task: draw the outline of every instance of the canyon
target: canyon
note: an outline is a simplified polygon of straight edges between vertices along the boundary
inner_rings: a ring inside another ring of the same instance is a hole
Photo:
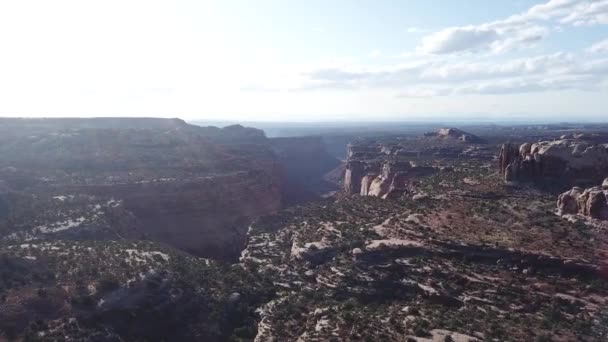
[[[406,134],[352,135],[342,162],[331,155],[325,136],[267,137],[262,130],[235,125],[222,128],[191,125],[177,119],[98,119],[86,120],[6,121],[0,130],[0,236],[0,339],[38,341],[73,340],[123,341],[138,340],[221,341],[551,341],[605,341],[608,336],[608,265],[607,174],[590,161],[608,141],[599,134],[567,127],[473,127],[475,134],[454,127]],[[505,183],[505,169],[521,171]],[[556,175],[565,179],[552,188]]]
[[[290,202],[315,199],[321,192],[333,190],[331,183],[322,183],[322,175],[337,165],[337,160],[328,156],[318,138],[268,139],[261,130],[234,125],[223,128],[194,126],[177,119],[1,119],[0,155],[4,157],[0,160],[1,208],[3,240],[26,236],[30,240],[40,238],[77,238],[86,234],[100,238],[143,238],[164,243],[196,255],[228,260],[236,258],[244,246],[248,224],[256,217],[275,212]],[[301,160],[306,160],[307,167],[302,167]],[[309,186],[312,181],[322,185]]]

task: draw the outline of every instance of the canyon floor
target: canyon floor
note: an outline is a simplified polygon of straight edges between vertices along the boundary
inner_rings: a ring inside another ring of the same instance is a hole
[[[91,122],[63,122],[59,132],[55,123],[38,122],[29,134],[11,133],[21,122],[0,122],[5,131],[0,160],[0,341],[387,341],[605,341],[608,337],[608,221],[603,219],[602,184],[594,179],[608,177],[602,163],[574,174],[597,188],[593,202],[578,200],[567,206],[561,194],[572,186],[571,182],[543,181],[555,176],[572,177],[572,168],[561,152],[557,161],[549,150],[527,158],[516,154],[500,159],[502,143],[553,141],[552,146],[585,146],[584,153],[602,153],[604,127],[502,127],[436,130],[429,133],[350,137],[342,163],[328,153],[328,140],[341,143],[346,139],[335,136],[269,139],[261,131],[238,127],[219,129],[192,127],[180,121],[128,121],[132,128],[116,130],[117,121]],[[502,160],[515,172],[506,177]],[[593,141],[583,136],[568,136],[576,131],[591,135]]]

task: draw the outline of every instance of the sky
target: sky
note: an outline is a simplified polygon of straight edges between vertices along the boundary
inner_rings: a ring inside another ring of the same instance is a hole
[[[0,116],[35,116],[54,117],[77,116],[143,116],[180,117],[186,119],[253,121],[393,121],[451,119],[581,121],[608,121],[608,0],[420,0],[262,0],[172,1],[0,0]]]

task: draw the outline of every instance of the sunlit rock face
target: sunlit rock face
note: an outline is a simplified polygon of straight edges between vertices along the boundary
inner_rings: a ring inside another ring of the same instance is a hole
[[[385,198],[394,197],[403,192],[406,188],[409,180],[414,179],[432,174],[437,171],[432,167],[426,167],[413,165],[409,162],[402,162],[388,161],[383,164],[379,173],[370,172],[362,179],[360,196],[371,196]]]
[[[568,139],[523,144],[519,147],[511,144],[504,144],[501,149],[499,157],[499,163],[500,171],[506,183],[529,182],[551,182],[566,186],[596,184],[601,183],[608,173],[608,144],[602,144],[592,143],[586,140]]]

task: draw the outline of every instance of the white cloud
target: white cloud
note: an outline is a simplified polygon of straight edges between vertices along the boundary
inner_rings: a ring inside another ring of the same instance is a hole
[[[544,21],[555,21],[559,23],[579,26],[586,25],[608,24],[608,0],[551,0],[545,3],[534,6],[525,12],[503,19],[475,25],[449,27],[423,37],[421,43],[418,47],[419,52],[431,54],[448,54],[462,52],[488,51],[498,53],[524,46],[530,46],[546,37],[550,31],[548,27],[544,25]]]
[[[359,65],[335,65],[313,68],[303,71],[294,70],[295,74],[284,78],[294,81],[287,84],[281,82],[268,85],[249,86],[246,90],[257,91],[286,91],[290,92],[328,90],[352,91],[357,90],[387,90],[394,91],[398,97],[416,98],[467,94],[494,95],[537,92],[555,90],[597,90],[608,78],[608,58],[589,59],[581,55],[560,52],[560,53],[502,60],[482,61],[461,61],[457,59],[429,60],[377,67],[367,67]]]
[[[462,81],[486,79],[516,76],[545,73],[548,74],[565,73],[572,64],[573,58],[572,54],[562,53],[537,56],[532,57],[513,59],[501,63],[489,62],[482,63],[476,62],[445,63],[444,65],[428,68],[421,73],[420,79],[426,81]]]
[[[531,45],[545,37],[549,31],[547,28],[524,21],[517,17],[512,17],[504,20],[492,22],[474,26],[472,25],[457,27],[450,27],[426,36],[422,40],[421,44],[417,47],[419,52],[433,54],[447,54],[459,52],[490,51],[496,53],[505,51],[520,46],[524,46]]]
[[[608,0],[551,0],[546,3],[534,6],[527,11],[525,15],[528,18],[547,20],[557,20],[561,23],[565,24],[580,25],[585,25],[608,24]]]
[[[592,46],[587,49],[588,52],[595,53],[608,53],[608,39],[604,39],[604,40],[594,43]]]
[[[561,22],[568,23],[579,26],[581,25],[585,25],[608,24],[608,1],[595,1],[593,2],[588,2],[580,4],[573,8],[572,12],[562,19]]]
[[[526,14],[527,16],[547,20],[557,17],[562,17],[567,15],[571,12],[573,7],[581,3],[581,0],[551,0],[546,3],[533,6],[528,10]]]
[[[465,27],[451,27],[424,37],[422,41],[422,45],[418,48],[421,52],[435,54],[440,54],[456,52],[460,51],[473,50],[484,48],[488,48],[492,43],[498,39],[499,35],[496,30],[482,27],[467,26]]]

